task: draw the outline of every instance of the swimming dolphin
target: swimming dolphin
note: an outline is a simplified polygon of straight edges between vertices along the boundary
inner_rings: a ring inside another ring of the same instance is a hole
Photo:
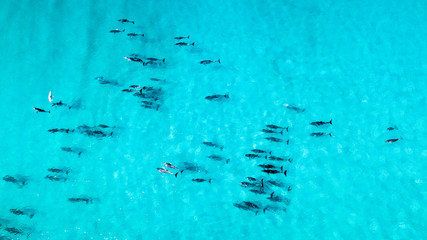
[[[120,84],[115,80],[105,79],[105,78],[101,76],[102,77],[96,77],[95,80],[98,80],[100,84],[109,84],[114,86],[118,86]]]
[[[268,180],[267,183],[268,183],[275,186],[280,187],[284,187],[285,185],[283,182],[271,180]]]
[[[19,185],[21,186],[19,187],[24,187],[22,186],[26,185],[27,179],[26,177],[21,177],[15,176],[15,177],[8,175],[4,176],[3,179],[4,181]]]
[[[268,129],[262,129],[262,132],[267,133],[273,133],[282,134],[283,136],[283,131],[278,132]]]
[[[220,59],[216,60],[218,61],[208,60],[204,60],[200,61],[200,65],[201,64],[205,65],[217,62],[220,63]]]
[[[204,98],[211,101],[216,99],[220,100],[225,99],[229,99],[229,95],[227,94],[223,95],[215,94],[216,95],[207,96]]]
[[[134,24],[134,21],[131,21],[127,19],[119,19],[118,21],[122,23],[130,23]]]
[[[298,107],[287,104],[284,104],[285,107],[291,110],[293,110],[297,112],[297,113],[301,113],[305,111],[305,109],[299,108]]]
[[[250,189],[249,191],[254,193],[257,194],[266,194],[265,190],[262,188],[258,189]]]
[[[258,179],[251,177],[246,177],[247,180],[251,181],[255,181]]]
[[[121,30],[117,29],[113,29],[115,30],[110,30],[110,33],[114,33],[114,34],[122,32],[125,32],[125,29]]]
[[[208,156],[208,158],[216,161],[221,161],[225,160],[227,164],[228,162],[229,164],[230,159],[227,159],[221,156],[213,154],[213,155]]]
[[[50,111],[47,111],[40,108],[34,107],[32,108],[38,113],[39,112],[43,112],[50,113]]]
[[[271,151],[269,152],[263,150],[257,149],[251,149],[253,150],[249,150],[255,153],[265,153],[265,154],[269,153],[271,155],[272,152]]]
[[[385,143],[389,143],[398,142],[396,141],[403,139],[401,138],[397,138],[395,139],[389,139],[385,141]]]
[[[283,139],[276,138],[274,137],[268,137],[264,139],[271,141],[272,142],[283,142]]]
[[[170,163],[162,163],[162,165],[163,165],[170,168],[177,170],[179,170],[177,167]]]
[[[195,178],[197,179],[192,179],[192,181],[197,182],[202,182],[209,181],[207,182],[211,183],[211,179],[203,179]]]
[[[259,164],[258,166],[265,169],[272,169],[277,168],[275,169],[280,169],[280,168],[274,165],[270,164]]]
[[[265,169],[261,171],[269,174],[274,174],[283,173],[281,171],[273,169]]]
[[[66,152],[74,153],[78,154],[79,158],[82,153],[82,151],[80,151],[80,150],[69,147],[61,147],[61,151],[62,150]]]
[[[161,59],[149,57],[144,59],[147,59],[145,60],[152,61],[163,62],[164,63],[165,62],[165,58]]]
[[[50,129],[47,131],[52,133],[61,132],[66,132],[64,133],[74,132],[74,130],[72,129],[67,129],[63,128],[57,129],[59,128],[53,128],[55,129]]]
[[[168,170],[161,168],[157,168],[157,170],[161,173],[174,174]]]
[[[143,37],[146,35],[142,34],[132,33],[128,33],[127,36],[134,37],[139,36]]]
[[[75,198],[68,198],[68,201],[75,203],[76,202],[86,202],[86,204],[93,203],[93,199],[85,197],[79,197]]]
[[[219,148],[221,150],[223,150],[224,146],[222,146],[216,143],[210,142],[202,142],[203,144],[210,147]]]
[[[283,161],[286,159],[278,157],[274,156],[269,156],[268,159],[266,155],[266,159],[276,161]]]
[[[332,125],[332,119],[328,122],[319,121],[310,123],[310,125],[317,126],[325,125],[328,124]]]
[[[46,175],[45,178],[50,180],[53,181],[64,181],[64,182],[68,180],[68,178],[66,177],[60,176]]]
[[[69,171],[68,169],[54,168],[51,168],[47,169],[49,172],[58,173],[66,173],[64,174],[68,175]]]
[[[22,209],[11,208],[13,209],[9,209],[9,213],[10,211],[11,213],[19,216],[20,215],[29,217],[30,219],[34,217],[35,213],[35,211],[31,209],[26,209],[20,210]]]
[[[174,45],[176,45],[181,47],[182,46],[190,46],[190,45],[194,46],[195,43],[194,42],[190,44],[191,43],[179,42]]]
[[[328,136],[326,135],[332,136],[331,133],[327,133],[320,132],[316,133],[312,133],[309,135],[318,137],[323,136]]]
[[[250,159],[261,158],[262,158],[262,156],[255,154],[246,154],[244,155]]]
[[[188,37],[180,37],[182,36],[178,37],[176,37],[173,39],[180,40],[187,38],[189,39],[190,35],[186,36]]]
[[[24,232],[21,230],[17,228],[13,227],[8,227],[4,228],[4,230],[12,234],[17,235],[22,235]]]
[[[399,129],[395,126],[393,127],[391,127],[387,128],[388,131],[397,130]]]
[[[69,109],[73,108],[67,104],[66,104],[61,101],[54,103],[52,103],[52,106],[65,106],[69,108]]]
[[[283,129],[287,131],[288,133],[288,128],[290,127],[281,127],[276,125],[270,124],[265,126],[272,129]]]

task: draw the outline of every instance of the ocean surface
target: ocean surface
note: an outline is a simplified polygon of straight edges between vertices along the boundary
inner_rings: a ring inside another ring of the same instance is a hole
[[[427,2],[423,0],[393,1],[324,1],[232,0],[178,1],[170,0],[118,1],[64,1],[2,0],[0,11],[0,101],[0,239],[248,239],[427,239],[427,106]],[[157,110],[141,107],[141,99],[132,92],[122,92],[131,85],[161,88]],[[263,157],[252,159],[246,157],[254,148],[272,151],[271,156],[288,157],[293,161],[272,161]],[[164,59],[147,65],[126,60],[131,55]],[[241,181],[260,185],[262,178],[265,194],[256,194],[241,185]],[[272,164],[283,167],[279,174],[262,173],[259,164]],[[263,132],[268,124],[289,128],[272,134]],[[222,101],[210,101],[204,98],[216,94],[230,96]],[[195,45],[178,47],[174,36],[189,36],[181,41]],[[51,90],[54,104],[60,101],[70,106],[53,106],[47,99]],[[332,124],[315,127],[310,122],[332,120]],[[182,172],[162,165],[167,162],[181,169],[193,167]],[[51,173],[48,168],[68,169],[68,173]],[[31,215],[13,215],[10,209],[19,209]],[[68,133],[47,131],[56,128],[70,129]],[[267,185],[268,181],[282,182],[282,187]],[[221,60],[204,66],[201,60]],[[3,181],[5,176],[11,176],[19,182]],[[207,146],[203,142],[215,143],[223,149]],[[157,168],[167,169],[174,174],[160,173]],[[33,107],[44,109],[51,113],[35,112]],[[121,23],[117,19],[129,19],[135,23]],[[268,137],[279,138],[284,142],[271,142]],[[126,30],[117,34],[109,33],[112,29]],[[89,199],[71,203],[70,198]],[[211,158],[212,154],[221,157],[222,162]],[[327,136],[310,136],[323,131]],[[131,38],[128,33],[145,34]],[[191,181],[197,178],[209,180],[205,182]],[[256,178],[258,182],[250,182],[246,177]],[[385,143],[389,139],[400,139],[392,143]],[[99,123],[112,128],[101,128]]]

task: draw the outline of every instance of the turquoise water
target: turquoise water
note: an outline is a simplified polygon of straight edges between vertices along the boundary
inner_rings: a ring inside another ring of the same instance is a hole
[[[0,72],[2,110],[0,114],[0,177],[19,175],[29,177],[24,188],[5,181],[0,182],[0,237],[7,239],[311,239],[427,239],[426,165],[427,151],[426,137],[427,69],[427,1],[421,1],[209,1],[24,1],[3,0],[1,5]],[[249,176],[282,181],[293,190],[274,188],[276,193],[290,200],[289,205],[269,202],[266,195],[257,195],[239,185]],[[252,148],[266,149],[278,156],[291,156],[294,161],[281,164],[288,170],[287,176],[263,174],[257,165],[268,161],[245,158]],[[161,87],[164,93],[159,111],[142,108],[137,98],[121,90],[133,84]],[[48,133],[51,128],[76,128],[84,124],[91,126],[102,124],[115,126],[112,137],[96,138],[77,133]],[[163,162],[170,162],[181,168],[186,161],[205,169],[207,173],[184,173],[177,176],[157,172]],[[291,143],[272,143],[264,139],[270,135],[261,132],[266,123],[289,127],[289,132],[282,135]],[[162,67],[147,67],[122,59],[132,53],[166,59]],[[263,207],[273,205],[287,210],[259,212],[240,210],[232,204],[250,200]],[[67,182],[54,182],[44,178],[51,167],[68,167],[70,171]],[[10,214],[10,208],[30,208],[36,212],[33,218]],[[48,100],[49,90],[55,96],[54,100],[72,104],[74,108],[52,107]],[[209,102],[204,96],[229,93],[230,98],[227,102]],[[174,36],[191,36],[187,41],[196,45],[178,48]],[[93,198],[93,204],[71,203],[66,199],[81,196]],[[95,78],[100,76],[117,81],[119,86],[100,84]],[[205,140],[224,145],[223,151],[202,145]],[[332,126],[316,128],[310,122],[331,120]],[[228,164],[207,158],[213,153],[231,160]],[[222,64],[201,65],[198,61],[219,58]],[[83,152],[81,156],[63,151],[60,147],[71,147]],[[333,137],[311,137],[312,132],[331,132]],[[291,104],[306,110],[300,114],[287,108],[283,104]],[[212,178],[212,184],[192,182],[193,178]],[[23,230],[22,235],[14,235],[6,231],[6,227]],[[119,24],[120,17],[134,20],[135,24]],[[145,37],[129,38],[126,33],[144,33]],[[34,112],[33,107],[51,110],[50,114]],[[402,137],[393,144],[383,143],[387,139]],[[109,30],[126,29],[125,33],[111,34]],[[152,82],[150,78],[166,79],[166,83]],[[386,131],[396,125],[398,130]]]

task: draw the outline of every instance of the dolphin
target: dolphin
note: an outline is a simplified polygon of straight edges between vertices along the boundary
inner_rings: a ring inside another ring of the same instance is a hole
[[[121,30],[117,29],[113,29],[115,30],[110,30],[110,33],[114,33],[114,34],[122,32],[125,32],[125,29]]]
[[[208,60],[204,60],[200,61],[200,65],[201,64],[205,65],[217,62],[220,63],[220,59],[216,60],[218,61]]]
[[[310,125],[317,126],[325,125],[328,124],[332,125],[332,119],[328,122],[318,121],[310,123]]]
[[[189,39],[190,35],[186,36],[188,37],[184,37],[178,36],[180,37],[174,37],[174,39],[179,40],[185,39],[185,38]]]
[[[38,113],[39,112],[43,112],[50,113],[50,111],[47,111],[43,109],[35,107],[32,108]]]
[[[127,19],[119,19],[118,21],[122,23],[130,23],[134,24],[134,21],[131,21]]]
[[[192,181],[197,182],[202,182],[209,181],[207,182],[211,183],[211,179],[203,179],[195,178],[197,179],[192,179]]]

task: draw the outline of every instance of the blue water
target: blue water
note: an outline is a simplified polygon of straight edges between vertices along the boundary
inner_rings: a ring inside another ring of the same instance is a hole
[[[0,14],[1,29],[0,40],[0,98],[2,108],[0,112],[0,176],[24,176],[29,178],[24,188],[5,181],[0,181],[0,239],[297,239],[427,239],[426,183],[427,169],[426,119],[427,89],[427,1],[405,1],[170,1],[22,1],[2,0]],[[290,156],[295,160],[281,164],[288,170],[287,176],[263,174],[257,165],[268,161],[245,158],[251,148],[268,149],[278,156]],[[289,204],[270,202],[267,195],[257,195],[239,185],[249,176],[282,181],[293,189],[272,188],[279,195],[289,200]],[[160,111],[142,108],[137,98],[121,90],[133,84],[161,87],[164,93]],[[96,138],[77,133],[48,133],[51,128],[76,128],[84,124],[91,126],[102,124],[116,127],[112,137]],[[181,168],[186,161],[208,170],[200,173],[185,172],[177,177],[157,172],[163,162],[170,162]],[[264,140],[270,135],[261,132],[266,123],[289,127],[289,133],[283,133],[283,139],[290,139],[289,145]],[[147,67],[122,59],[133,53],[167,60],[161,67]],[[67,182],[54,182],[44,178],[52,166],[70,168]],[[263,207],[272,205],[287,211],[244,211],[232,205],[249,200]],[[10,214],[10,208],[34,209],[34,218]],[[48,100],[49,90],[55,96],[54,100],[72,104],[74,108],[52,107]],[[204,96],[229,93],[229,102],[209,102]],[[177,47],[174,36],[191,36],[187,41],[196,46]],[[66,199],[81,196],[93,198],[93,204],[71,203]],[[100,76],[117,81],[120,86],[102,85],[95,78]],[[202,145],[205,140],[224,145],[223,151]],[[310,122],[331,120],[332,126],[316,128]],[[213,153],[231,160],[227,163],[206,158]],[[60,147],[71,147],[83,152],[81,156],[63,151]],[[198,61],[219,58],[222,62],[203,66]],[[333,137],[311,137],[312,132],[331,132]],[[306,110],[300,114],[287,108],[283,104],[291,104]],[[212,178],[211,184],[192,182],[193,178]],[[24,233],[15,235],[5,231],[7,227],[20,229]],[[135,24],[119,24],[120,17],[134,20]],[[126,33],[144,33],[145,37],[129,38]],[[50,114],[34,112],[33,107],[51,110]],[[126,29],[125,33],[111,34],[109,30]],[[403,138],[392,144],[383,142],[392,138]],[[150,78],[166,79],[166,83],[152,82]],[[398,130],[386,131],[396,125]]]

